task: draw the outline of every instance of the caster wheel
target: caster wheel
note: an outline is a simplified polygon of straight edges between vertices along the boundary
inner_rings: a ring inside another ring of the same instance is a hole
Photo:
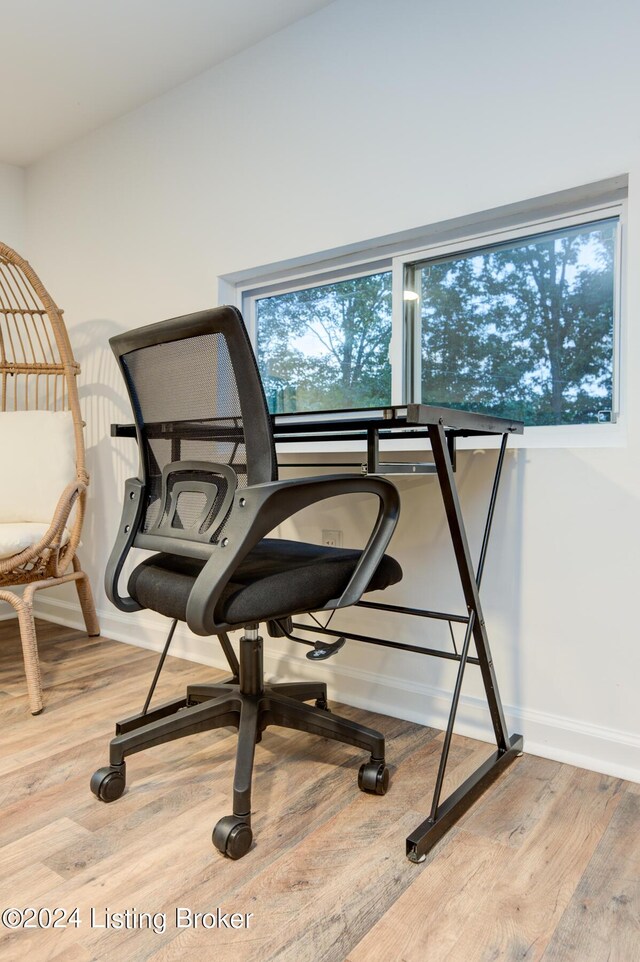
[[[97,770],[91,778],[90,787],[96,797],[105,802],[111,802],[121,797],[124,792],[126,783],[124,764],[120,767],[104,767]]]
[[[233,815],[221,818],[213,829],[212,839],[214,846],[224,855],[235,860],[242,858],[249,851],[253,838],[252,831],[247,821]]]
[[[361,791],[382,796],[386,794],[389,784],[390,775],[389,770],[384,763],[374,762],[369,762],[360,767],[358,778],[358,786]]]
[[[321,697],[315,700],[315,706],[317,708],[325,711],[330,712],[331,710],[327,701],[326,698]]]

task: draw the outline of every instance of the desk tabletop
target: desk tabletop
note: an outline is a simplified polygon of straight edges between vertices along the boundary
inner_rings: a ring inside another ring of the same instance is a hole
[[[524,422],[458,409],[413,403],[409,405],[313,412],[306,412],[272,415],[273,430],[277,441],[302,434],[342,433],[365,432],[374,429],[394,434],[400,431],[410,431],[427,428],[431,425],[442,425],[446,431],[459,436],[498,434],[523,434]]]
[[[426,435],[430,425],[442,425],[447,434],[457,437],[485,435],[523,434],[524,422],[464,410],[420,404],[313,412],[304,412],[270,415],[276,442],[308,440],[325,440],[365,437],[371,432],[376,432],[381,436]],[[215,435],[232,435],[238,432],[239,425],[229,425],[230,418],[211,418],[145,424],[148,436],[165,437],[184,437],[185,432],[194,439],[205,439]],[[111,434],[115,437],[135,437],[135,426],[131,424],[111,424]]]

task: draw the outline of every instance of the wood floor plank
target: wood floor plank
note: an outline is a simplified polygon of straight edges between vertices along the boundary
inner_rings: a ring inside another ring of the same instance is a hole
[[[470,814],[463,830],[447,843],[452,855],[442,854],[443,859],[455,858],[457,846],[464,845],[466,870],[461,865],[459,883],[466,886],[468,873],[472,874],[478,891],[467,896],[467,909],[453,944],[451,938],[450,900],[445,914],[437,891],[434,899],[433,882],[438,879],[440,867],[435,857],[431,873],[426,873],[402,896],[349,957],[349,962],[382,962],[405,918],[414,920],[410,944],[403,947],[402,962],[416,962],[424,958],[424,945],[429,945],[429,962],[498,959],[522,959],[530,962],[540,959],[583,873],[619,802],[621,783],[617,780],[563,766],[568,777],[563,791],[554,795],[541,818],[518,849],[487,837],[474,836],[484,843],[470,859],[467,854],[474,818]],[[514,833],[519,829],[521,812],[516,804],[512,812]],[[486,851],[494,852],[487,864]],[[503,825],[503,834],[510,835]]]
[[[127,760],[128,790],[111,806],[98,802],[88,790],[89,775],[105,762],[115,720],[137,710],[155,666],[157,654],[46,623],[37,626],[47,684],[45,713],[34,719],[29,713],[15,624],[0,623],[0,873],[0,903],[80,909],[82,926],[34,931],[0,929],[0,962],[98,962],[115,957],[121,962],[181,962],[185,957],[222,962],[436,962],[540,961],[545,962],[635,962],[640,900],[638,855],[640,787],[528,755],[515,762],[419,866],[404,858],[404,838],[428,813],[443,733],[354,708],[334,706],[340,713],[385,732],[393,785],[385,797],[365,796],[357,790],[358,750],[299,732],[269,727],[256,751],[252,813],[255,845],[238,863],[221,857],[210,845],[213,823],[229,811],[237,735],[228,729],[191,736],[138,754]],[[178,696],[187,683],[221,679],[226,673],[170,657],[159,684],[158,701]],[[456,787],[492,750],[484,743],[454,735],[444,793]],[[175,911],[179,905],[195,912],[251,913],[250,926],[237,929],[176,928]],[[137,913],[141,926],[104,927],[105,911]],[[164,932],[145,926],[143,913],[167,915]]]
[[[2,892],[3,900],[10,900],[11,904],[25,906],[38,903],[40,899],[45,897],[46,893],[61,882],[61,876],[48,867],[35,861],[31,861],[21,869],[13,867],[8,875],[10,882]]]
[[[566,765],[533,756],[525,755],[508,768],[495,785],[491,793],[480,800],[469,813],[465,825],[465,831],[484,836],[514,848],[521,848],[558,796],[564,792],[572,776],[572,769]]]
[[[629,962],[640,957],[640,794],[631,790],[625,791],[551,939],[542,962],[580,962],[588,958],[605,959],[609,962]]]
[[[0,850],[0,878],[8,879],[16,872],[31,863],[38,863],[42,861],[43,852],[60,848],[72,848],[91,833],[86,829],[67,817],[61,817],[53,821],[45,828],[24,835],[18,840],[3,846]]]
[[[79,944],[77,943],[66,947],[62,952],[51,957],[51,962],[96,962],[95,957],[89,951]]]
[[[299,962],[303,950],[305,958],[341,962],[349,948],[380,914],[381,906],[396,897],[415,875],[415,867],[405,860],[399,864],[396,859],[398,831],[407,834],[417,813],[396,808],[391,819],[389,808],[374,803],[383,799],[357,798],[345,808],[350,830],[348,841],[341,837],[337,824],[344,825],[343,811],[271,864],[267,879],[261,874],[233,893],[233,903],[241,913],[245,906],[256,906],[256,926],[226,934],[224,942],[216,944],[216,958],[223,962],[232,962],[240,958],[245,962],[266,962],[276,958],[282,962]],[[156,962],[164,962],[191,954],[199,955],[210,942],[210,933],[192,928],[150,957]]]
[[[458,831],[450,843],[428,854],[422,873],[350,953],[344,962],[386,962],[390,960],[439,962],[460,957],[452,954],[467,915],[472,913],[485,892],[493,890],[512,863],[515,854],[509,849],[485,838]],[[476,962],[482,957],[472,952],[467,958]]]

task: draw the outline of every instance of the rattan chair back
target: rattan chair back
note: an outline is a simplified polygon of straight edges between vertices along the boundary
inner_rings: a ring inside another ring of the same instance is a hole
[[[85,512],[86,488],[89,480],[86,469],[82,418],[79,403],[77,380],[80,369],[74,358],[61,310],[56,304],[29,263],[7,245],[0,243],[0,412],[37,410],[70,411],[72,415],[76,456],[76,476],[61,494],[50,529],[41,541],[12,557],[0,559],[0,598],[13,606],[19,616],[32,711],[36,714],[42,707],[40,676],[32,608],[33,592],[37,589],[75,579],[88,633],[98,634],[99,630],[88,580],[80,567],[76,554]],[[8,585],[29,585],[21,597],[3,589]],[[2,452],[7,457],[2,470],[11,471],[10,452]],[[67,540],[61,536],[67,526],[70,535]]]

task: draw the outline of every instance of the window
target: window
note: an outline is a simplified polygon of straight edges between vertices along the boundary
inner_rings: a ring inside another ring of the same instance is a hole
[[[391,333],[391,271],[384,271],[350,279],[259,298],[255,302],[256,354],[270,410],[274,413],[380,406],[391,402],[391,369],[389,359],[389,348]]]
[[[465,408],[523,420],[529,425],[579,424],[611,420],[613,408],[613,385],[615,274],[617,217],[460,253],[405,264],[406,319],[411,342],[415,347],[418,384],[409,390],[426,403]]]
[[[221,279],[241,297],[272,413],[404,404],[413,401],[462,408],[523,420],[529,426],[588,425],[617,420],[621,234],[626,177],[480,215],[370,242],[344,252],[330,252],[321,258]]]

